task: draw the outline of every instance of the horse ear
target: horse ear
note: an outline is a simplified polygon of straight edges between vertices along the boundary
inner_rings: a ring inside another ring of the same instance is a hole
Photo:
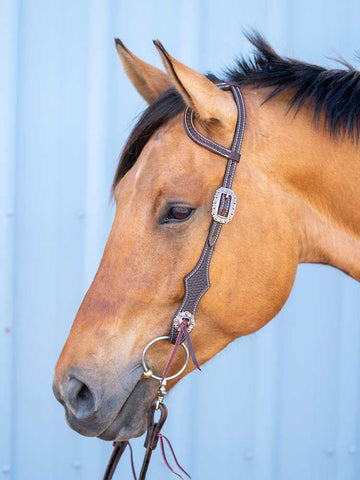
[[[237,109],[231,95],[220,89],[207,78],[173,58],[165,49],[159,40],[155,40],[154,43],[159,52],[165,67],[174,85],[182,96],[186,104],[196,112],[200,119],[210,122],[214,121],[219,122],[225,125],[229,124],[233,125],[234,119],[236,120],[237,116]]]
[[[164,91],[173,86],[171,80],[167,74],[155,67],[141,60],[132,53],[127,48],[120,39],[115,39],[116,48],[123,65],[125,72],[132,83],[147,103],[151,103]]]

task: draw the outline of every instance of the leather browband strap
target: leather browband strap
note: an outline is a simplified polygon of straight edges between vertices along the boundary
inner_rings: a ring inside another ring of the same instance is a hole
[[[194,126],[194,111],[187,107],[184,112],[184,127],[186,132],[193,141],[213,152],[228,159],[222,185],[215,194],[212,211],[213,218],[211,222],[209,231],[200,259],[192,271],[184,278],[185,292],[183,299],[172,321],[170,336],[170,342],[175,343],[182,320],[188,318],[188,333],[195,326],[195,312],[202,297],[210,287],[209,274],[209,267],[215,244],[220,234],[223,224],[230,221],[234,212],[236,204],[236,195],[231,189],[237,165],[240,159],[240,154],[245,128],[245,107],[242,95],[238,86],[225,83],[217,83],[218,87],[224,90],[231,90],[238,110],[238,116],[231,149],[225,147],[201,134]]]

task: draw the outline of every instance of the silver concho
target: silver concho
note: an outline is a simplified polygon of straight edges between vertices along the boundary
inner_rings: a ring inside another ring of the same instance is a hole
[[[237,199],[235,193],[229,188],[222,187],[217,189],[214,196],[212,207],[212,215],[215,221],[222,224],[228,223],[232,220],[236,207]],[[230,204],[227,216],[223,216],[218,213],[222,195],[226,195],[226,198],[230,197]]]
[[[194,327],[195,325],[195,318],[193,314],[187,311],[183,311],[185,312],[180,312],[175,316],[173,326],[174,324],[174,328],[178,331],[180,330],[181,324],[184,318],[188,320],[187,332],[188,330],[189,334]]]

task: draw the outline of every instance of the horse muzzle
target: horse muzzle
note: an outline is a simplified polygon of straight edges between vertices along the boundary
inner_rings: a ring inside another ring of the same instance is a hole
[[[64,407],[67,421],[71,428],[85,436],[96,436],[106,440],[125,440],[142,435],[146,429],[146,417],[147,411],[152,402],[157,390],[157,383],[151,379],[141,380],[143,369],[138,365],[122,376],[119,380],[114,379],[103,384],[99,383],[99,376],[94,377],[79,370],[72,369],[59,381],[55,380],[53,386],[54,395]]]

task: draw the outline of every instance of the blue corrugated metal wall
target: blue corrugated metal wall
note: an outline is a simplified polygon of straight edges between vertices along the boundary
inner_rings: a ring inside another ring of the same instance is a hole
[[[81,300],[95,272],[108,233],[113,211],[108,202],[109,188],[119,152],[135,115],[145,106],[122,73],[112,40],[119,35],[140,57],[161,66],[151,41],[158,36],[173,55],[203,72],[230,63],[234,55],[249,50],[240,31],[244,27],[258,27],[281,52],[311,61],[326,62],[325,56],[338,53],[351,60],[360,43],[359,25],[360,7],[358,0],[302,0],[266,0],[217,2],[213,0],[139,0],[132,2],[121,0],[0,0],[0,39],[1,61],[0,90],[0,210],[0,309],[0,476],[14,480],[100,479],[110,446],[96,439],[83,438],[66,427],[62,409],[51,394],[53,368]],[[180,384],[169,397],[170,417],[166,430],[194,479],[289,480],[352,480],[360,478],[360,294],[360,285],[329,267],[301,266],[291,298],[281,314],[258,334],[237,341],[204,368],[203,374],[194,373]],[[156,459],[151,478],[164,479],[170,475]],[[129,475],[129,465],[120,466],[124,479]],[[135,442],[137,458],[141,450],[141,440]]]

